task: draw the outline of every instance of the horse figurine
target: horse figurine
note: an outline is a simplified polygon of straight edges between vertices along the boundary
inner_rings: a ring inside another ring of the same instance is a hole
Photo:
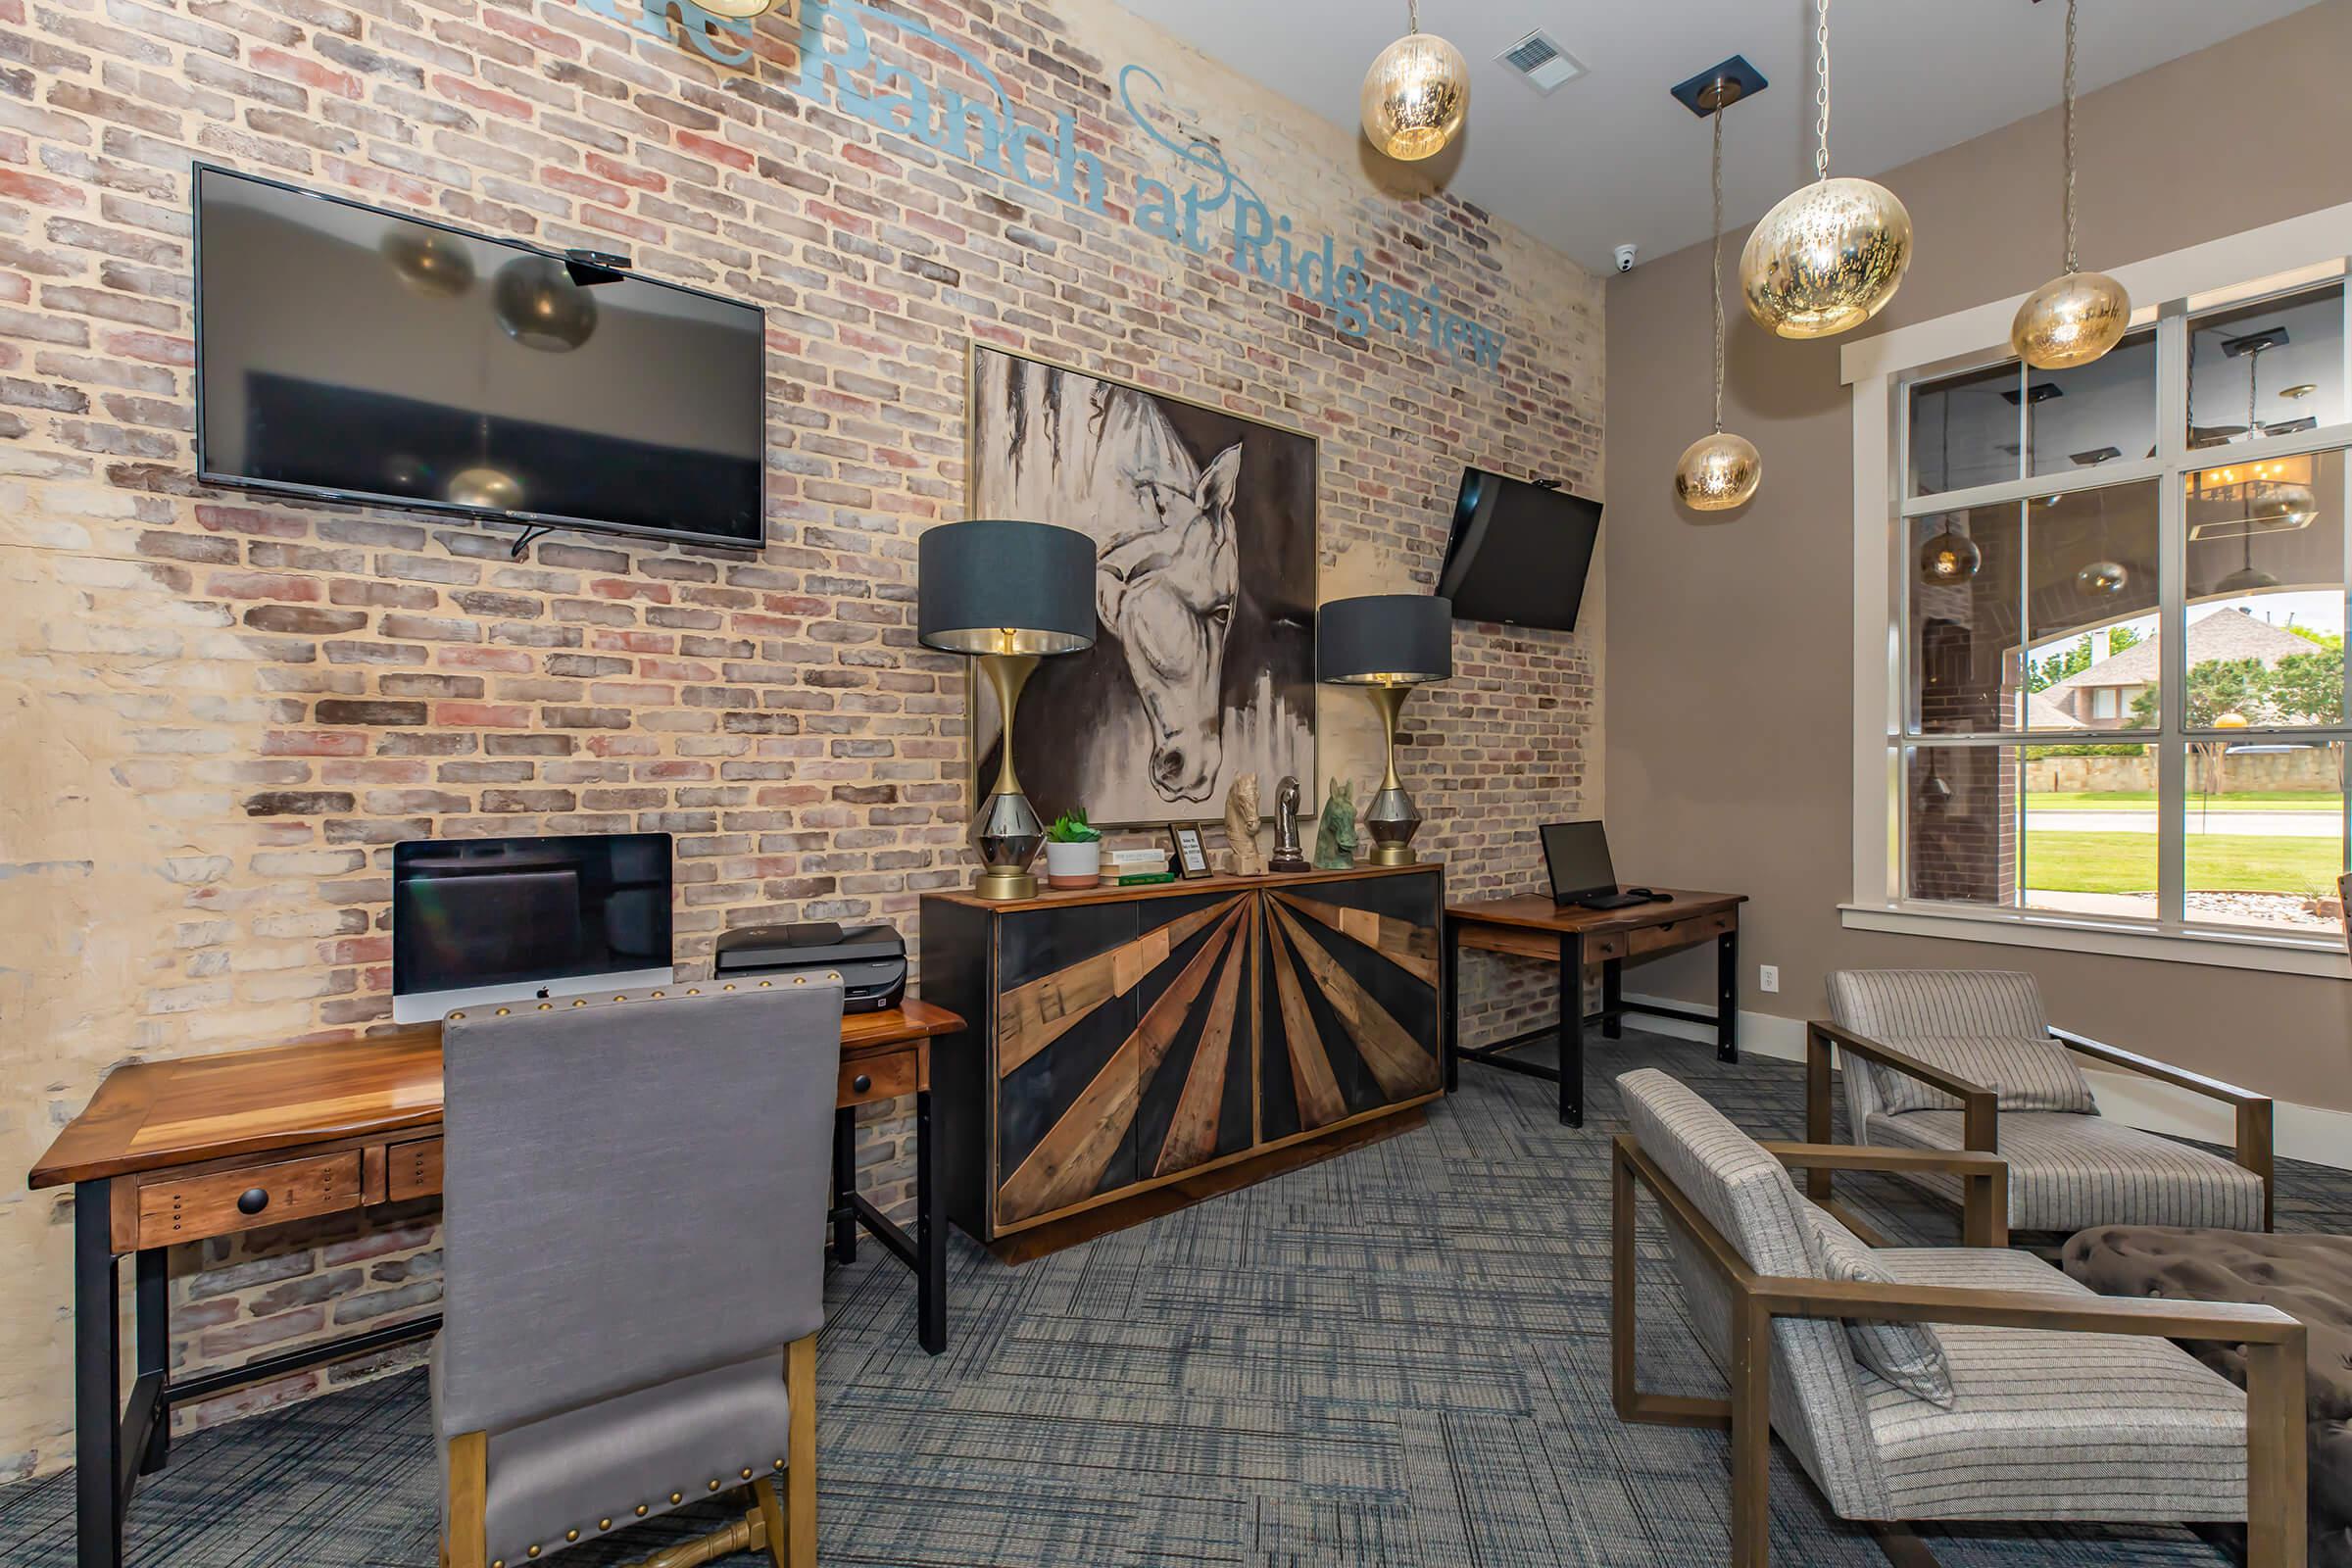
[[[1225,826],[1231,857],[1231,875],[1254,876],[1264,873],[1266,866],[1258,848],[1257,835],[1260,819],[1257,777],[1255,773],[1243,773],[1236,778],[1229,792],[1225,813]]]
[[[1329,796],[1322,810],[1317,833],[1314,863],[1319,869],[1342,870],[1353,868],[1357,839],[1355,807],[1352,782],[1335,778],[1331,779]]]

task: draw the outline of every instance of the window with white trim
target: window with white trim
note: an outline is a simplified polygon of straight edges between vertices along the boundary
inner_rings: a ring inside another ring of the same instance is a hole
[[[1863,572],[1885,571],[1884,601],[1865,583],[1859,651],[1885,632],[1884,697],[1857,689],[1857,711],[1883,710],[1884,726],[1858,725],[1857,780],[1884,780],[1884,834],[1871,802],[1857,838],[1857,907],[2127,932],[2341,948],[2337,879],[2347,868],[2345,660],[2352,431],[2344,267],[2340,261],[2275,283],[2229,282],[2156,305],[2119,348],[2095,364],[2051,373],[1992,352],[1887,369],[1856,388],[1859,400],[1884,393],[1887,510],[1876,552],[1858,508]],[[1863,496],[1879,477],[1871,461],[1857,466]],[[1939,323],[1902,330],[1934,345]]]

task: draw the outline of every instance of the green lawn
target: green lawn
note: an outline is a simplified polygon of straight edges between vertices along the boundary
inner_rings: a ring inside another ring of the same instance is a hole
[[[2186,844],[2187,886],[2193,890],[2280,892],[2310,896],[2332,891],[2341,868],[2341,846],[2332,840],[2238,835],[2191,835]],[[2036,890],[2094,893],[2152,893],[2156,886],[2156,841],[2154,835],[2121,832],[2044,833],[2028,835],[2024,884]]]
[[[2202,796],[2192,792],[2187,799],[2189,809],[2275,810],[2342,811],[2343,800],[2339,794],[2317,792],[2264,792],[2230,793]],[[2137,792],[2028,792],[2027,803],[2031,810],[2152,808],[2159,803],[2154,791]]]

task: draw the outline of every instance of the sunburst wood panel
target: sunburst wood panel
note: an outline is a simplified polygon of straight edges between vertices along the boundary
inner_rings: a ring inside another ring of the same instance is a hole
[[[1029,1051],[1014,1070],[1005,1072],[1001,1126],[999,1220],[1009,1223],[1047,1214],[1153,1173],[1163,1155],[1163,1143],[1141,1151],[1133,1134],[1147,1085],[1157,1082],[1179,1046],[1188,1064],[1202,1030],[1193,1014],[1206,993],[1211,1004],[1224,988],[1209,988],[1221,960],[1240,950],[1252,900],[1247,894],[1210,899],[1068,968],[1027,983],[1000,1008],[1000,1052],[1007,1012],[1021,1007],[1024,1019],[1044,1016],[1027,999],[1085,999],[1077,1018],[1053,1017],[1050,1041]],[[1028,1107],[1014,1102],[1032,1090],[1042,1064],[1049,1079],[1085,1071],[1083,1084],[1057,1083],[1067,1091],[1056,1115],[1028,1139],[1005,1133]],[[1106,1025],[1126,1025],[1107,1055],[1083,1048],[1106,1039]],[[1126,906],[1131,931],[1139,917]]]
[[[1441,880],[1434,874],[1317,885],[1311,895],[1276,888],[1266,894],[1261,949],[1266,976],[1261,1006],[1261,1132],[1269,1140],[1287,1136],[1437,1091],[1441,1076],[1437,1046],[1437,928]]]

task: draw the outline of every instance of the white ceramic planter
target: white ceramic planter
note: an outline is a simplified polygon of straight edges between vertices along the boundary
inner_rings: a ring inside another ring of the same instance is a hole
[[[1101,879],[1102,842],[1096,841],[1070,843],[1048,842],[1046,846],[1048,880],[1052,887],[1059,889],[1081,889],[1095,887]]]

